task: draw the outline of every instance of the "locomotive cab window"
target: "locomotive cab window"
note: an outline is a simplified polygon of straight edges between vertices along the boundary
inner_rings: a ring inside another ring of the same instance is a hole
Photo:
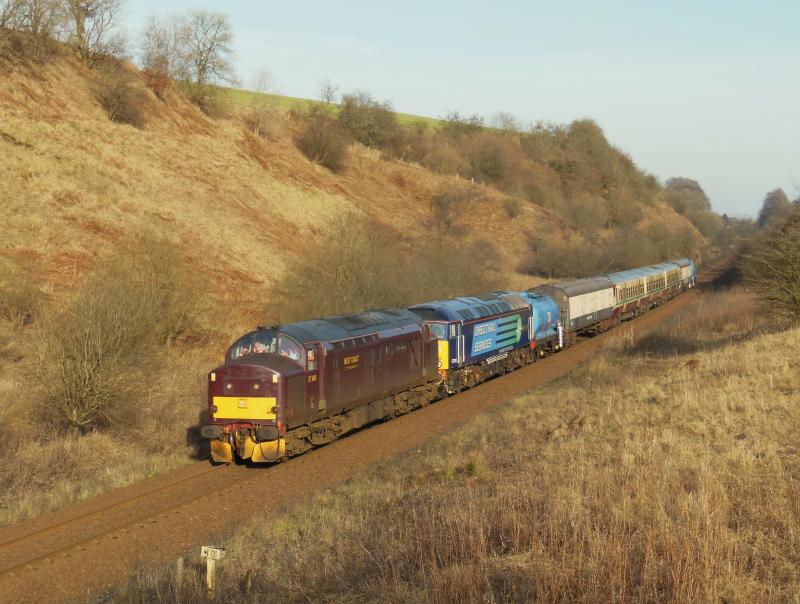
[[[294,361],[301,365],[303,364],[302,360],[304,355],[303,350],[295,341],[286,336],[282,335],[278,339],[277,348],[278,354]]]
[[[230,360],[234,360],[255,354],[274,353],[276,349],[276,340],[273,334],[267,331],[257,331],[246,335],[231,346],[229,354]]]
[[[430,323],[429,327],[432,337],[436,339],[446,339],[446,328],[445,324],[437,323]]]

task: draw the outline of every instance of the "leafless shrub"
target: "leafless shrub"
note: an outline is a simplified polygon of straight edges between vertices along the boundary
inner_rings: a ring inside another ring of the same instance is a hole
[[[184,283],[180,262],[171,245],[163,242],[146,242],[113,258],[80,289],[69,303],[54,312],[38,325],[34,345],[36,361],[31,371],[45,394],[45,409],[52,413],[56,422],[68,430],[81,433],[95,429],[136,421],[137,402],[148,382],[144,373],[160,343],[171,340],[185,329],[192,311],[192,305],[181,288]]]
[[[151,330],[161,344],[170,345],[196,328],[196,320],[203,307],[201,283],[189,268],[177,245],[165,240],[146,238],[126,253],[135,261],[138,273],[149,298],[156,301],[158,310],[151,324]]]
[[[519,199],[513,198],[505,201],[504,204],[504,208],[509,218],[514,219],[519,217],[522,213],[522,204]]]
[[[111,120],[118,123],[128,124],[140,129],[144,124],[143,108],[145,101],[145,97],[137,86],[133,78],[122,65],[114,62],[106,64],[100,71],[95,86],[95,95]]]
[[[349,132],[336,120],[330,117],[323,111],[312,110],[308,116],[306,124],[298,140],[298,147],[309,159],[334,171],[339,171],[342,167],[342,163],[351,140]]]
[[[141,284],[133,282],[123,272],[98,276],[85,287],[64,310],[48,318],[37,332],[35,375],[46,393],[45,405],[63,427],[80,433],[133,420],[136,398],[143,393],[142,362],[149,356],[150,322],[153,315],[152,303]]]
[[[480,195],[479,189],[473,186],[466,185],[449,188],[433,196],[430,201],[430,212],[426,226],[441,238],[451,235],[457,236],[462,234],[463,228],[462,222],[472,203],[476,201]]]
[[[469,137],[481,132],[484,128],[484,118],[476,113],[471,116],[463,116],[457,111],[451,111],[441,119],[442,125],[442,132],[454,138]]]

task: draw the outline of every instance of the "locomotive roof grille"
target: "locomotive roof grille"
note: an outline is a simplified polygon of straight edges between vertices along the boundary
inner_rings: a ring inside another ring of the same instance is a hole
[[[444,300],[429,302],[410,307],[411,312],[417,312],[427,320],[435,320],[434,316],[440,320],[454,321],[478,319],[527,308],[527,302],[517,294],[508,292],[491,292],[477,296],[467,296]]]
[[[281,326],[276,329],[293,337],[302,342],[317,341],[331,341],[342,340],[359,337],[370,337],[377,333],[389,330],[406,330],[419,328],[419,317],[415,314],[406,310],[393,309],[389,310],[376,310],[359,313],[298,322]]]

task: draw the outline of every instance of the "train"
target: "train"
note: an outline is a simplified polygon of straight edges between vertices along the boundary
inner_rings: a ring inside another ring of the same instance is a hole
[[[417,304],[407,308],[374,310],[255,329],[237,339],[227,350],[224,363],[208,373],[208,419],[200,434],[209,441],[213,463],[251,462],[264,463],[283,461],[368,424],[396,417],[536,361],[573,345],[579,336],[597,335],[676,296],[696,285],[696,266],[691,257],[599,276],[540,285],[524,291],[497,291]]]

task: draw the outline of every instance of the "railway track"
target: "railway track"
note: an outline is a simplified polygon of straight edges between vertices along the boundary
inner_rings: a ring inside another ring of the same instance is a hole
[[[576,346],[522,369],[396,419],[360,431],[280,465],[268,467],[212,466],[203,461],[181,470],[94,498],[70,509],[0,529],[0,598],[5,602],[51,602],[80,601],[124,581],[142,566],[165,564],[190,548],[210,542],[233,529],[239,521],[266,509],[281,508],[365,471],[372,465],[418,445],[430,437],[446,433],[473,416],[561,376],[593,355],[609,338],[628,329],[642,334],[698,297],[697,288],[611,332],[579,342]],[[703,279],[708,283],[716,274],[708,270]]]

